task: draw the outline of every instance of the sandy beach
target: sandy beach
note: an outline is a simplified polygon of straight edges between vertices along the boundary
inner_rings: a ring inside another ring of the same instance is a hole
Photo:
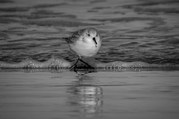
[[[76,73],[67,71],[63,72],[33,72],[11,71],[0,71],[0,118],[3,119],[67,119],[71,118],[76,119],[83,118],[92,118],[97,119],[101,118],[106,119],[114,119],[118,118],[127,119],[166,119],[172,118],[173,119],[178,119],[179,115],[179,107],[178,103],[179,97],[179,71],[153,71],[131,72],[100,72],[87,74],[79,77]]]

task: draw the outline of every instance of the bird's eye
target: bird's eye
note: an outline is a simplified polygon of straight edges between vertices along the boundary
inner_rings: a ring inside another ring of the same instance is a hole
[[[86,34],[89,36],[90,36],[90,34]]]

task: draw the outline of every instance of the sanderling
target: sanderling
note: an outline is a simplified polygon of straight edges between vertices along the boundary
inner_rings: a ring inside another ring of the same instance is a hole
[[[65,38],[65,39],[69,45],[70,49],[78,55],[78,58],[76,62],[71,68],[75,66],[76,66],[76,65],[79,60],[84,63],[90,67],[92,67],[87,63],[85,62],[80,58],[85,57],[91,57],[97,54],[97,53],[101,46],[101,42],[102,42],[100,38],[100,36],[98,32],[95,28],[85,28],[87,29],[82,29],[73,33],[71,37],[67,38]]]

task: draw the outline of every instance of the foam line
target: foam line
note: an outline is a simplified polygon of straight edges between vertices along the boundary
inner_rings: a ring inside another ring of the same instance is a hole
[[[73,64],[63,59],[53,58],[52,58],[48,60],[43,62],[39,62],[31,59],[27,59],[19,63],[9,63],[0,61],[0,69],[67,69]],[[151,64],[143,62],[128,62],[114,61],[116,62],[105,63],[101,63],[97,62],[96,65],[96,69],[99,70],[110,70],[117,71],[122,70],[126,69],[124,70],[143,69],[147,68],[149,69],[153,68],[154,69],[159,69],[157,68],[164,69],[179,69],[179,65],[177,63],[176,65],[172,64]]]

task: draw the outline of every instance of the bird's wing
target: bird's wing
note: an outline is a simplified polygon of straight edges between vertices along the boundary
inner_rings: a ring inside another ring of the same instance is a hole
[[[84,29],[77,31],[73,33],[71,37],[66,38],[62,38],[65,39],[67,43],[71,44],[75,42],[81,35],[84,31]]]
[[[66,42],[70,44],[74,43],[74,40],[70,38],[72,37],[67,37],[69,38],[63,38]]]

